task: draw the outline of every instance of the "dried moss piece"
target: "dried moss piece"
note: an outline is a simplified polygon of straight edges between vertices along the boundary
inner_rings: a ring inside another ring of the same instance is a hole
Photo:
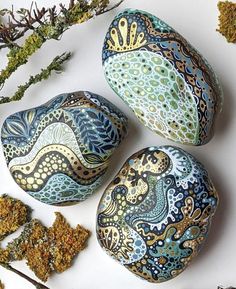
[[[10,257],[9,250],[0,248],[0,265],[3,264],[8,264],[10,261]]]
[[[50,263],[50,259],[49,250],[50,246],[48,241],[47,232],[47,228],[43,226],[39,220],[34,219],[29,223],[25,226],[24,230],[19,237],[15,239],[10,243],[8,244],[7,249],[10,253],[10,262],[18,260],[26,259],[27,263],[30,268],[36,275],[40,280],[46,281],[49,276],[51,272]]]
[[[33,220],[25,226],[25,228],[21,235],[12,242],[8,244],[7,248],[10,252],[10,261],[27,259],[27,263],[30,268],[40,280],[46,282],[53,271],[60,273],[63,272],[70,267],[73,259],[79,252],[85,248],[87,240],[90,234],[89,231],[78,225],[75,229],[71,228],[64,217],[60,213],[56,213],[56,219],[54,222],[52,227],[48,228],[44,227],[39,220]]]
[[[45,282],[53,271],[60,273],[64,271],[70,267],[73,259],[79,252],[85,248],[87,240],[90,234],[89,231],[78,225],[75,229],[71,228],[64,217],[60,213],[56,213],[56,219],[54,222],[52,227],[48,228],[42,225],[40,221],[35,219],[29,222],[31,209],[20,201],[3,194],[0,198],[0,241],[26,223],[23,231],[20,236],[8,244],[6,249],[0,248],[0,266],[20,276],[35,286],[36,289],[49,289],[48,287],[34,280],[11,266],[11,262],[26,259],[28,265],[38,278]],[[0,281],[0,289],[2,285]]]
[[[56,215],[56,219],[52,227],[48,229],[48,235],[51,248],[50,252],[52,256],[51,264],[54,270],[59,273],[63,272],[69,268],[74,257],[81,251],[85,248],[86,242],[90,235],[90,232],[79,225],[77,225],[76,229],[71,228],[69,224],[67,223],[65,218],[59,213],[55,213]]]
[[[20,201],[16,199],[10,197],[6,195],[4,195],[0,197],[0,241],[1,241],[7,236],[14,232],[23,225],[27,222],[29,221],[30,213],[30,209],[24,204]]]
[[[216,30],[219,32],[226,38],[228,42],[232,43],[236,43],[236,3],[235,3],[228,1],[222,2],[224,1],[220,1],[218,4],[218,8],[220,12],[219,21],[219,28]]]

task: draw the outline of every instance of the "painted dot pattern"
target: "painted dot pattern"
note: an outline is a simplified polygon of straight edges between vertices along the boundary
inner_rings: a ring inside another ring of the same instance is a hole
[[[183,150],[172,146],[162,146],[160,147],[150,147],[137,152],[127,160],[115,178],[106,189],[100,201],[97,214],[97,238],[102,248],[111,256],[136,275],[151,282],[160,283],[170,280],[181,273],[198,253],[207,237],[210,225],[218,203],[218,195],[205,168],[192,156]]]
[[[103,50],[103,63],[106,79],[112,88],[125,102],[133,111],[140,121],[146,126],[158,134],[178,143],[193,145],[201,145],[207,143],[212,137],[216,117],[222,106],[222,90],[216,75],[207,61],[180,35],[173,29],[156,17],[143,11],[127,9],[115,17],[106,35]]]
[[[17,184],[30,195],[38,200],[48,204],[59,205],[64,205],[82,201],[89,197],[97,188],[101,183],[103,176],[107,169],[109,164],[109,160],[114,151],[127,134],[127,119],[124,114],[104,98],[89,92],[76,92],[74,93],[64,94],[57,96],[46,104],[30,110],[19,112],[8,117],[4,123],[1,135],[5,157],[10,171]]]

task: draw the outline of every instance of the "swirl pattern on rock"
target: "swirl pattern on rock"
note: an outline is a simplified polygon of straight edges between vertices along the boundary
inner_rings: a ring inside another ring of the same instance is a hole
[[[126,102],[143,124],[155,132],[176,142],[193,145],[202,145],[209,141],[212,136],[216,115],[220,111],[222,102],[222,89],[214,72],[206,60],[179,34],[165,23],[153,15],[141,11],[128,9],[118,15],[112,23],[106,36],[103,51],[103,64],[107,81],[115,92]]]
[[[160,283],[171,279],[181,273],[198,253],[207,236],[210,225],[218,203],[218,195],[204,167],[188,153],[175,147],[167,146],[146,148],[136,153],[127,160],[113,181],[106,190],[99,204],[97,215],[97,236],[101,247],[105,249],[107,253],[135,274],[151,282]]]
[[[84,200],[95,191],[100,184],[103,176],[107,169],[110,157],[127,133],[127,118],[122,112],[108,101],[102,97],[89,92],[76,92],[57,96],[47,103],[36,108],[16,113],[7,118],[3,126],[1,135],[5,157],[11,174],[20,187],[32,196],[38,200],[48,204],[61,205],[67,204]]]

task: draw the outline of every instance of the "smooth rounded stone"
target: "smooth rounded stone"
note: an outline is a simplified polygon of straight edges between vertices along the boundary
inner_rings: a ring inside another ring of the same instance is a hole
[[[114,179],[106,189],[100,201],[97,214],[97,238],[102,248],[111,256],[136,275],[148,281],[158,283],[170,280],[178,275],[188,266],[190,262],[198,253],[208,234],[209,228],[218,203],[218,195],[204,167],[192,156],[183,150],[173,146],[161,146],[159,147],[150,147],[137,152],[128,159]]]
[[[109,159],[117,147],[126,135],[128,121],[125,115],[116,107],[103,97],[89,92],[81,91],[79,92],[69,93],[58,95],[50,101],[43,105],[35,108],[13,114],[6,119],[3,125],[1,135],[5,157],[11,174],[20,187],[36,199],[45,203],[55,205],[67,205],[71,203],[82,201],[91,195],[98,187],[101,183],[103,176],[109,165]]]
[[[221,110],[222,102],[222,90],[217,78],[210,65],[183,37],[167,24],[151,14],[142,11],[129,9],[117,15],[111,25],[106,35],[103,51],[103,64],[106,78],[110,86],[133,111],[143,124],[158,134],[178,143],[193,145],[201,145],[206,143],[211,139],[217,113]]]

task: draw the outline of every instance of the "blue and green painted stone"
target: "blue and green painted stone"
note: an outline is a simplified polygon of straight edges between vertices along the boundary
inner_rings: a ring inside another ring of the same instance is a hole
[[[136,275],[148,281],[158,283],[168,281],[181,273],[198,253],[207,237],[213,215],[218,204],[218,194],[205,168],[191,155],[179,148],[170,146],[162,146],[158,147],[150,147],[137,152],[128,159],[105,191],[100,201],[97,214],[97,237],[102,248],[112,257]]]
[[[110,158],[119,144],[127,134],[127,118],[120,110],[104,98],[93,93],[80,91],[80,92],[62,94],[57,96],[47,103],[36,108],[31,109],[13,114],[6,119],[3,125],[1,135],[3,149],[9,170],[17,184],[25,191],[36,199],[47,204],[60,205],[67,205],[71,203],[82,201],[88,197],[98,188],[109,165]]]
[[[158,134],[176,142],[191,145],[201,145],[206,143],[211,139],[217,113],[221,110],[222,96],[222,91],[217,78],[210,65],[183,37],[172,28],[161,20],[151,14],[141,11],[128,9],[116,16],[107,32],[103,49],[103,64],[106,78],[111,87],[125,102],[133,111],[143,124]]]

